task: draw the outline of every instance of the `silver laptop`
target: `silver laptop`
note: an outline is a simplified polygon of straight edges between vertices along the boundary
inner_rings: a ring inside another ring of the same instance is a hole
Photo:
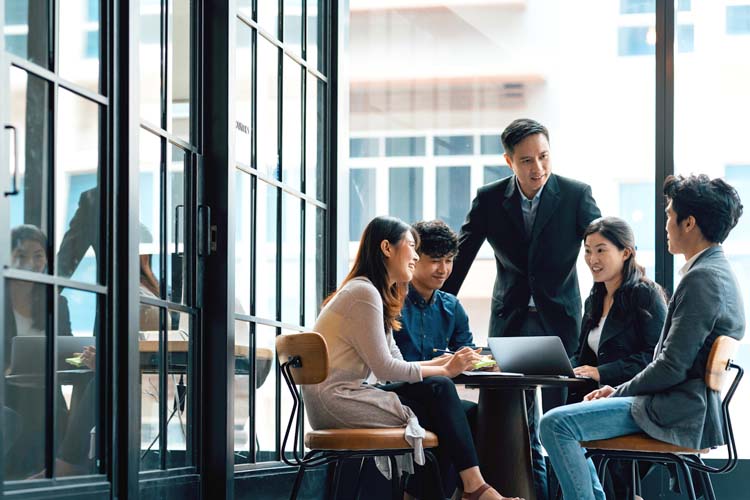
[[[529,375],[564,376],[574,377],[573,369],[560,338],[555,336],[529,336],[527,337],[494,337],[488,339],[488,344],[494,358],[503,372],[514,372]]]
[[[45,369],[47,336],[17,336],[12,338],[9,375],[24,375],[45,374]],[[74,369],[74,367],[65,362],[65,358],[71,357],[76,353],[80,353],[85,346],[96,346],[96,337],[90,336],[58,336],[57,341],[57,358],[58,370]]]

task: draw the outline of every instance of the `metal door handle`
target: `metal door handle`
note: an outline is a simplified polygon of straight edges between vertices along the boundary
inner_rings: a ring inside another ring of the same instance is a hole
[[[5,130],[10,130],[13,132],[14,162],[14,167],[12,176],[11,181],[11,191],[4,191],[4,196],[13,196],[19,194],[17,187],[18,167],[18,133],[16,127],[10,124],[5,124],[4,127]]]

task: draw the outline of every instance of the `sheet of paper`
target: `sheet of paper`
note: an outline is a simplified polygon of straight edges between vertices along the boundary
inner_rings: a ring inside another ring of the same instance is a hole
[[[504,376],[521,377],[525,375],[521,374],[522,373],[506,372],[481,371],[463,371],[462,374],[469,376]]]

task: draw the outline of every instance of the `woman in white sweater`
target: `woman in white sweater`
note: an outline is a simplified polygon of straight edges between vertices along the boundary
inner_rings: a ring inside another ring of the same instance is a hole
[[[404,426],[406,439],[413,443],[415,462],[424,464],[421,446],[423,427],[437,434],[440,444],[437,454],[441,472],[449,470],[451,463],[463,482],[464,500],[506,499],[486,484],[479,470],[477,456],[463,408],[450,378],[469,368],[477,358],[477,352],[465,347],[453,355],[422,362],[405,362],[392,337],[392,329],[399,326],[398,318],[417,258],[417,234],[404,222],[392,217],[376,217],[365,228],[352,269],[336,292],[327,299],[315,325],[315,330],[324,336],[328,344],[330,363],[330,376],[321,384],[302,386],[309,421],[314,429]],[[407,493],[424,498],[435,498],[434,481],[424,480],[424,468],[417,466],[414,478],[407,486]],[[371,372],[378,380],[407,383],[387,385],[387,390],[365,383]]]

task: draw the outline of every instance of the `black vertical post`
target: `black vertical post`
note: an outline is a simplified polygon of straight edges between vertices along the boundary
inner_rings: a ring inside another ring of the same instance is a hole
[[[113,261],[116,267],[112,281],[112,295],[109,305],[112,324],[113,353],[111,358],[114,389],[111,413],[110,430],[105,435],[111,436],[113,497],[135,499],[139,497],[138,476],[140,454],[139,375],[138,330],[139,325],[138,280],[131,277],[139,275],[138,245],[139,237],[138,225],[130,223],[138,218],[138,177],[135,165],[138,155],[139,105],[137,85],[138,79],[138,62],[136,29],[138,17],[137,2],[123,0],[113,2],[112,29],[108,31],[112,48],[112,109],[109,126],[113,133],[112,163],[113,167],[112,187],[113,227],[110,234],[113,238]]]
[[[234,233],[233,198],[233,154],[234,121],[231,101],[233,94],[233,67],[235,36],[235,19],[234,2],[230,0],[212,0],[204,2],[205,11],[211,15],[203,16],[203,45],[201,53],[211,57],[204,57],[203,86],[204,145],[205,167],[199,176],[205,196],[203,203],[210,206],[211,220],[210,225],[216,229],[207,233],[216,235],[215,250],[204,258],[204,288],[211,292],[204,295],[203,321],[202,366],[210,368],[203,371],[203,381],[200,396],[203,409],[201,427],[201,458],[202,498],[233,498],[234,402],[233,398],[234,366],[234,247],[230,244]]]
[[[668,290],[672,290],[674,273],[673,257],[668,251],[665,227],[666,221],[664,197],[662,193],[662,186],[665,178],[674,173],[674,47],[675,15],[674,2],[670,0],[656,1],[656,30],[657,36],[655,56],[655,83],[656,87],[655,100],[656,104],[655,115],[655,263],[656,281]]]
[[[339,90],[338,68],[339,62],[339,0],[330,0],[321,4],[322,12],[318,11],[318,18],[323,20],[318,25],[324,32],[317,45],[324,43],[325,47],[322,52],[326,60],[323,65],[323,70],[328,78],[325,108],[329,109],[324,118],[324,126],[326,131],[325,144],[317,146],[327,149],[323,156],[325,163],[326,200],[327,206],[324,228],[326,236],[325,240],[327,258],[324,297],[337,288],[337,267],[338,175],[338,102],[337,98]]]

